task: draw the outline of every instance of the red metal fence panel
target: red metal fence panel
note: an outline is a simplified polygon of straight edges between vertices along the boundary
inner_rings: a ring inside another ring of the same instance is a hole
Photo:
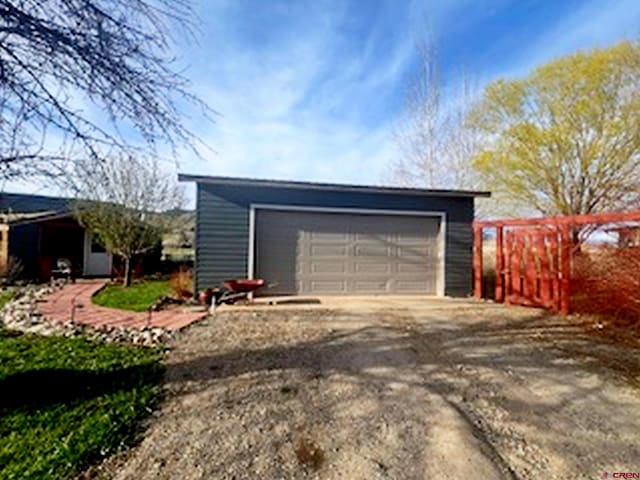
[[[566,314],[570,312],[572,256],[580,249],[575,243],[573,232],[578,227],[583,228],[590,225],[597,226],[617,222],[640,221],[640,211],[585,215],[479,221],[474,223],[474,295],[480,299],[483,295],[483,234],[485,229],[495,228],[495,288],[494,297],[496,301],[523,305],[543,307]]]

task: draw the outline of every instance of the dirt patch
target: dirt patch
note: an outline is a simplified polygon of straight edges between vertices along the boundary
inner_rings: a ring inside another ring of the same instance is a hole
[[[259,478],[377,479],[454,478],[600,478],[605,471],[640,471],[640,396],[633,384],[640,371],[638,350],[609,344],[586,333],[575,321],[547,316],[540,311],[468,302],[408,301],[355,308],[267,309],[223,312],[187,330],[167,359],[167,398],[144,440],[113,473],[116,478],[252,479]]]

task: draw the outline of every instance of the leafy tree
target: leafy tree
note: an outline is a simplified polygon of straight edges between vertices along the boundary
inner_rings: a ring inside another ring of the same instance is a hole
[[[191,33],[194,16],[187,0],[0,0],[0,179],[43,174],[62,176],[68,168],[67,160],[71,158],[99,158],[106,155],[139,153],[139,149],[154,150],[159,146],[167,146],[175,152],[178,147],[196,147],[197,139],[183,123],[180,109],[188,105],[200,107],[206,117],[208,108],[188,91],[188,81],[179,71],[171,52],[176,33]]]
[[[123,286],[128,287],[131,282],[131,269],[132,261],[135,257],[153,249],[161,242],[163,234],[172,230],[172,221],[174,216],[166,212],[182,207],[184,196],[174,176],[163,171],[155,159],[120,156],[105,162],[97,162],[96,168],[90,170],[83,168],[78,176],[76,195],[83,200],[77,201],[74,210],[79,223],[96,236],[108,252],[121,258],[124,264]]]
[[[499,80],[487,86],[482,100],[469,117],[470,123],[485,135],[486,145],[475,158],[474,165],[481,172],[491,188],[507,195],[512,199],[543,214],[586,214],[601,211],[621,209],[640,204],[640,43],[625,41],[609,48],[580,52],[557,59],[536,69],[526,78],[519,80]]]

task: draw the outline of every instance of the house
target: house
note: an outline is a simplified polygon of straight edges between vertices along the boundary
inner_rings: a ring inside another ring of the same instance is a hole
[[[49,279],[58,259],[65,258],[69,259],[77,273],[84,276],[109,276],[112,270],[112,258],[74,218],[71,211],[71,199],[27,194],[0,193],[0,272],[6,272],[9,265],[18,260],[22,268],[21,277],[44,280]]]
[[[416,294],[462,296],[470,295],[472,284],[472,226],[475,197],[489,197],[489,192],[418,189],[251,179],[180,174],[178,180],[197,183],[195,279],[195,290],[218,286],[228,278],[263,278],[273,285],[268,294]]]

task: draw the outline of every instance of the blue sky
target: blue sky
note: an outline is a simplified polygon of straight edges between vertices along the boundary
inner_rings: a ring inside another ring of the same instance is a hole
[[[177,52],[196,93],[221,114],[215,124],[197,123],[191,126],[215,151],[200,160],[185,152],[178,169],[185,173],[361,183],[383,183],[392,161],[398,154],[390,131],[401,113],[407,80],[415,67],[416,43],[429,29],[437,40],[444,79],[453,77],[463,67],[484,83],[497,78],[523,75],[536,65],[576,49],[610,45],[620,39],[640,37],[640,0],[425,0],[421,1],[347,0],[202,0],[194,6],[201,20],[201,35],[196,43],[180,43]]]
[[[436,38],[445,79],[452,78],[463,67],[484,82],[503,76],[522,76],[533,67],[559,55],[579,49],[611,44],[622,38],[640,36],[640,0],[606,1],[554,0],[550,1],[512,0],[385,1],[381,0],[329,1],[226,1],[203,1],[198,8],[205,35],[191,54],[190,69],[198,93],[222,114],[217,123],[198,132],[218,152],[205,161],[185,160],[180,167],[184,171],[209,174],[364,183],[382,183],[397,152],[390,131],[402,108],[407,81],[416,65],[416,42],[430,30]]]

